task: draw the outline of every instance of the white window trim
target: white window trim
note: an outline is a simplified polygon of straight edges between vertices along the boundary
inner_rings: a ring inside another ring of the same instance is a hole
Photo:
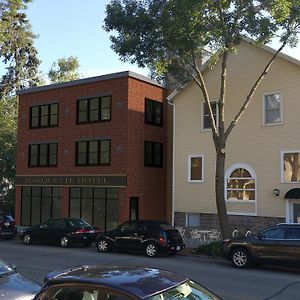
[[[204,108],[205,102],[202,102],[201,117],[201,131],[210,131],[213,129],[209,128],[204,128]],[[209,102],[218,104],[216,106],[216,125],[218,128],[219,122],[219,111],[218,102],[217,100],[213,100]]]
[[[263,118],[263,126],[271,126],[282,125],[283,123],[283,93],[280,91],[275,91],[271,92],[267,92],[263,94],[262,100],[262,104],[263,114],[262,112]],[[279,94],[280,96],[280,122],[272,123],[266,123],[265,106],[265,96],[270,95],[272,94]]]
[[[227,169],[225,173],[224,184],[224,194],[225,202],[228,203],[248,203],[246,204],[253,203],[257,204],[257,179],[255,171],[248,165],[246,164],[240,163],[236,163]],[[242,168],[248,170],[251,175],[251,176],[255,181],[255,190],[254,188],[255,196],[256,200],[228,200],[227,197],[227,180],[231,174],[234,170],[239,169],[237,168]]]
[[[191,155],[188,155],[188,165],[187,182],[190,183],[203,183],[204,181],[204,154],[195,154]],[[202,158],[202,171],[202,180],[192,180],[191,177],[191,158],[197,158],[200,157]]]
[[[297,182],[293,181],[294,182],[290,181],[284,181],[284,154],[287,153],[300,153],[300,150],[283,150],[285,151],[280,151],[280,169],[281,179],[281,183],[288,184],[299,184],[300,182],[300,181],[295,181]]]

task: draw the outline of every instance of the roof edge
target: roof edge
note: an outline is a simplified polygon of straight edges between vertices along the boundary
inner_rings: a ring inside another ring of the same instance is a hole
[[[52,90],[61,88],[70,87],[83,84],[93,83],[101,81],[116,79],[125,77],[129,77],[151,84],[160,87],[164,88],[163,86],[154,80],[151,79],[143,75],[130,71],[124,71],[122,72],[112,73],[98,76],[80,79],[70,81],[66,82],[58,83],[47,85],[34,87],[22,90],[17,91],[17,95],[21,95]]]

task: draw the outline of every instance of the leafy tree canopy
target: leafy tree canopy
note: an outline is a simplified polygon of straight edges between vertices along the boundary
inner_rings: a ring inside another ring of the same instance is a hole
[[[0,0],[0,56],[3,64],[7,72],[2,76],[0,84],[0,97],[13,94],[16,90],[37,85],[39,81],[38,68],[40,62],[37,56],[37,52],[34,46],[34,40],[36,37],[32,32],[30,24],[24,11],[30,0]]]
[[[120,55],[121,59],[135,63],[142,67],[148,66],[158,74],[172,74],[177,76],[183,72],[187,75],[195,69],[195,62],[206,50],[213,54],[211,61],[212,65],[217,62],[220,55],[226,51],[235,51],[242,35],[246,35],[262,44],[268,43],[275,37],[279,37],[282,42],[295,46],[297,34],[299,30],[300,0],[263,0],[257,1],[235,0],[113,0],[106,7],[106,15],[104,26],[105,31],[114,33],[111,37],[113,50]]]
[[[80,74],[78,73],[79,63],[77,57],[69,56],[71,57],[65,58],[61,58],[52,64],[52,66],[48,73],[48,76],[52,83],[57,83],[69,81],[78,79],[80,78]]]

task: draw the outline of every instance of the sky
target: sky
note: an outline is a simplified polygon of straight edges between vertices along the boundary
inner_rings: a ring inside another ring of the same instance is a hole
[[[88,77],[129,70],[145,75],[149,73],[147,69],[140,69],[135,65],[128,63],[121,62],[117,54],[113,52],[109,38],[109,34],[102,29],[103,21],[105,17],[105,5],[109,3],[109,0],[33,0],[28,6],[26,13],[31,23],[33,32],[39,36],[35,43],[39,57],[42,61],[40,68],[43,73],[47,73],[54,61],[59,58],[73,56],[78,58],[80,65],[79,73],[84,77]]]
[[[102,29],[103,21],[105,17],[105,7],[111,0],[34,0],[29,5],[26,12],[32,25],[33,32],[39,36],[35,43],[38,50],[39,58],[43,61],[40,68],[43,73],[47,73],[51,67],[52,63],[59,58],[73,56],[78,58],[80,65],[79,73],[84,77],[88,77],[129,70],[145,75],[149,73],[147,69],[140,69],[135,65],[128,63],[121,62],[117,54],[113,52],[109,38],[109,34]],[[291,49],[285,49],[283,52],[300,60],[300,43],[297,48]],[[277,43],[269,45],[275,48],[279,45]]]

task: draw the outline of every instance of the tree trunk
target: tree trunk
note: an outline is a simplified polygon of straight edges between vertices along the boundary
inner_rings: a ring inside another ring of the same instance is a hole
[[[230,235],[229,221],[226,208],[224,190],[225,192],[224,186],[225,164],[225,156],[224,147],[219,147],[216,151],[216,171],[215,184],[216,202],[221,233],[223,239],[228,238],[232,235]]]

